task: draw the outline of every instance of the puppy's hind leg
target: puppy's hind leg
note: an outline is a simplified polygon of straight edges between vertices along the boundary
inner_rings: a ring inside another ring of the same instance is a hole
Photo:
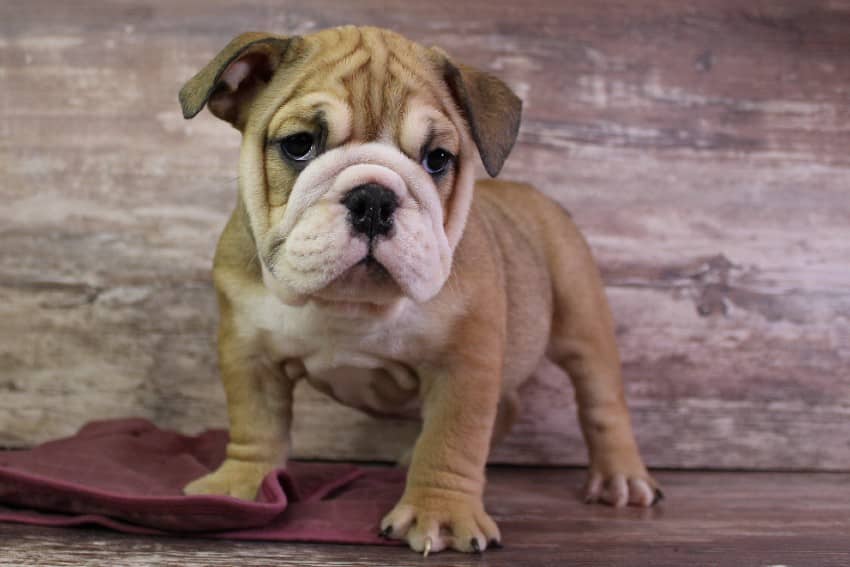
[[[549,255],[553,287],[554,311],[548,356],[570,376],[575,391],[581,427],[589,450],[590,468],[584,497],[588,503],[600,501],[616,506],[634,505],[651,506],[662,496],[657,484],[648,473],[638,451],[625,399],[613,321],[600,276],[587,243],[566,215],[561,215],[563,220],[550,230],[551,247]]]

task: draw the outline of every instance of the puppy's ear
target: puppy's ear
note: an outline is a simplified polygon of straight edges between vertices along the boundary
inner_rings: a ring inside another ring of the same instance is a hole
[[[182,87],[179,96],[184,118],[191,118],[198,114],[206,103],[214,115],[241,130],[245,123],[244,108],[270,80],[292,46],[300,38],[288,38],[260,32],[248,32],[237,36],[211,61]]]
[[[444,78],[454,99],[465,116],[487,172],[490,176],[495,177],[501,169],[516,140],[521,119],[522,101],[501,80],[487,73],[459,64],[454,64],[443,51],[444,58]]]

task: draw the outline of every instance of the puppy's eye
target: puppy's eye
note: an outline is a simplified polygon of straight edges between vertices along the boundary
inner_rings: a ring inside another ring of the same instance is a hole
[[[442,148],[438,148],[427,153],[422,162],[423,166],[427,172],[433,175],[437,175],[446,171],[451,164],[454,157],[451,153]]]
[[[301,132],[296,134],[288,136],[280,141],[280,146],[284,156],[291,160],[303,162],[308,160],[315,156],[315,141],[313,135],[307,132]]]

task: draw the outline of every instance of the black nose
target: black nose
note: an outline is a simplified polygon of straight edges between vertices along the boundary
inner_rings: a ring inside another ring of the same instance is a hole
[[[398,205],[397,198],[394,192],[376,183],[368,183],[354,188],[346,194],[342,201],[349,211],[349,221],[355,231],[367,235],[370,239],[380,235],[387,235],[393,226],[393,215]]]

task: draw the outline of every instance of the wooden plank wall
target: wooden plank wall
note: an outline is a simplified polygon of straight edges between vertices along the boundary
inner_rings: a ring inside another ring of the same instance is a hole
[[[344,23],[385,25],[503,76],[526,101],[520,141],[502,176],[530,180],[569,208],[585,230],[602,266],[618,324],[629,397],[641,445],[651,466],[850,470],[850,2],[838,0],[751,2],[678,0],[476,1],[204,1],[35,0],[0,3],[0,445],[18,447],[71,433],[88,419],[144,415],[164,426],[189,431],[225,424],[213,348],[216,316],[209,269],[214,244],[234,199],[238,134],[206,113],[192,122],[182,120],[176,101],[177,88],[235,34],[252,28],[296,34]],[[296,412],[297,454],[314,457],[394,458],[416,432],[415,424],[371,420],[302,387]],[[583,463],[585,458],[565,377],[546,367],[524,394],[528,410],[514,434],[493,455],[498,462]]]

